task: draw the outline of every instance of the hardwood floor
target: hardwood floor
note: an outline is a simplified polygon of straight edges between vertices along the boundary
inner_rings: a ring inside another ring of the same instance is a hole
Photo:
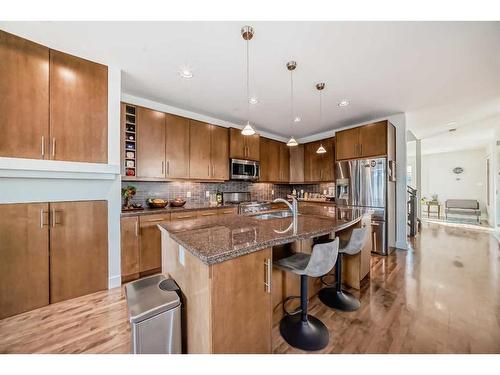
[[[310,313],[321,319],[331,331],[329,344],[322,353],[500,353],[500,248],[492,233],[423,222],[422,232],[412,243],[412,251],[397,251],[387,257],[372,257],[371,278],[364,281],[360,292],[354,292],[361,300],[361,309],[350,313],[340,312],[327,308],[315,297],[311,300]],[[0,353],[129,353],[130,333],[124,296],[120,287],[52,305],[12,317],[0,321]],[[273,329],[273,347],[275,353],[301,353],[284,342],[276,325]]]

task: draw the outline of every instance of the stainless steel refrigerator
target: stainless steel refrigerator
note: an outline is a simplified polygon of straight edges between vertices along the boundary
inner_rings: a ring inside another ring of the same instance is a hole
[[[387,159],[385,158],[364,159],[341,161],[336,162],[335,170],[336,174],[336,202],[338,206],[351,206],[368,208],[372,213],[372,251],[379,254],[384,255],[388,254],[388,184],[389,184]]]

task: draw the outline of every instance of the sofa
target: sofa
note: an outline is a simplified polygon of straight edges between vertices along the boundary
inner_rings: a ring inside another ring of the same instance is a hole
[[[481,212],[479,208],[479,203],[477,200],[469,199],[448,199],[445,203],[445,215],[448,220],[448,214],[453,214],[472,215],[476,216],[477,221],[479,224],[480,220]]]

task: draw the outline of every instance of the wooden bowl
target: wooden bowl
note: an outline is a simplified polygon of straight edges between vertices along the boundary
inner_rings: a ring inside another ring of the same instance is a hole
[[[175,201],[177,200],[174,200],[170,201],[170,206],[173,207],[181,207],[185,205],[186,204],[186,200],[178,201],[179,200]]]
[[[152,201],[148,200],[147,203],[150,208],[165,208],[168,204],[169,203],[168,200],[166,200],[162,203],[156,203]]]

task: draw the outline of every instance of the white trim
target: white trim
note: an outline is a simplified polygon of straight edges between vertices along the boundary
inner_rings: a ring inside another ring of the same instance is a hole
[[[397,249],[408,250],[407,242],[405,241],[404,243],[397,241],[396,240],[395,246]]]
[[[121,285],[121,275],[118,275],[114,276],[110,276],[108,279],[108,289],[111,289],[122,286]]]
[[[155,110],[180,116],[216,125],[228,128],[231,127],[241,129],[245,126],[228,121],[191,111],[183,109],[177,107],[143,98],[132,95],[126,93],[122,93],[121,98],[122,101],[130,104],[137,105]],[[265,131],[261,131],[257,125],[257,132],[262,136],[283,142],[287,142],[288,139]]]

